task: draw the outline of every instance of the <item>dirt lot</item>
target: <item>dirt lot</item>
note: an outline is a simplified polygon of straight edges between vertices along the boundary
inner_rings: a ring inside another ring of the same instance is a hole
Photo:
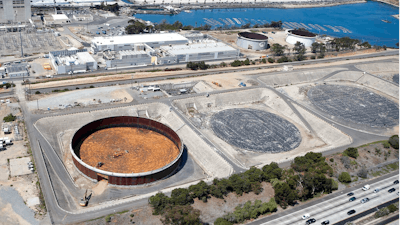
[[[92,167],[98,167],[99,161],[104,164],[100,167],[103,170],[120,173],[137,173],[150,171],[161,168],[174,160],[179,154],[179,150],[171,140],[160,134],[149,130],[137,128],[120,127],[118,128],[109,128],[98,131],[89,136],[82,144],[80,155],[81,159]]]

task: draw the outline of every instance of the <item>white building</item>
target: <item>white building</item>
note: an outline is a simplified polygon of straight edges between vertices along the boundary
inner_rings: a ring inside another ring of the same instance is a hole
[[[74,15],[73,16],[74,20],[79,21],[93,21],[93,16],[90,14],[76,14]]]
[[[106,65],[108,70],[116,70],[126,68],[138,67],[150,65],[156,62],[156,56],[154,49],[145,44],[138,44],[134,46],[133,50],[124,50],[116,52],[117,51],[106,51],[103,53],[103,57],[106,61]]]
[[[9,66],[6,66],[6,72],[9,77],[24,77],[29,76],[29,73],[27,68],[28,64],[26,63],[23,63],[19,64],[13,64]]]
[[[142,34],[128,35],[108,37],[97,37],[93,38],[91,45],[93,52],[96,52],[109,50],[113,51],[132,50],[135,44],[146,44],[153,48],[158,47],[162,45],[171,45],[184,44],[188,43],[188,39],[180,34],[174,33],[158,33],[156,34]]]
[[[0,1],[0,23],[17,22],[27,22],[31,17],[31,9],[30,0],[4,0]]]
[[[0,77],[2,77],[2,78],[6,75],[5,68],[6,67],[0,67]]]
[[[70,19],[64,14],[52,14],[52,15],[44,17],[44,24],[49,26],[54,25],[62,25],[71,23]]]
[[[88,53],[86,49],[80,50],[74,50],[54,51],[49,53],[49,57],[53,66],[57,72],[57,74],[66,74],[71,72],[74,73],[80,73],[97,70],[97,63],[92,56]]]
[[[237,58],[239,55],[240,51],[221,42],[217,42],[213,40],[204,39],[200,42],[196,43],[182,45],[162,46],[160,47],[160,51],[169,53],[169,55],[177,57],[177,63],[187,62],[192,61],[192,62],[197,61],[217,60]]]
[[[103,2],[107,3],[108,4],[113,4],[117,1],[113,0],[32,0],[32,1],[31,5],[34,6],[88,6],[99,5]]]
[[[315,42],[316,38],[316,34],[314,34],[310,32],[302,30],[287,30],[285,31],[286,35],[286,42],[287,42],[294,45],[295,44],[298,42],[302,43],[306,46],[304,47],[309,47]]]

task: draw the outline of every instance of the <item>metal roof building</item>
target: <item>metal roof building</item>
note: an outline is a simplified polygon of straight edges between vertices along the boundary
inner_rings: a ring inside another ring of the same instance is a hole
[[[179,34],[175,33],[159,33],[155,34],[142,34],[128,35],[109,37],[95,37],[92,41],[91,46],[94,52],[109,50],[114,51],[128,50],[132,50],[135,44],[146,44],[153,48],[154,47],[158,47],[162,45],[168,45],[185,44],[189,42],[187,38]]]

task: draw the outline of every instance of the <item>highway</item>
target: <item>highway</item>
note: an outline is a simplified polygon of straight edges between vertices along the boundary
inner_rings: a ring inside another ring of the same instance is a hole
[[[398,171],[392,173],[371,181],[364,184],[361,184],[349,189],[329,195],[321,199],[297,206],[289,210],[285,210],[280,213],[263,218],[247,224],[254,225],[297,224],[305,224],[305,220],[301,219],[304,214],[309,214],[311,218],[317,219],[315,224],[322,224],[320,223],[326,220],[330,220],[330,224],[342,224],[349,221],[353,221],[359,215],[366,211],[373,209],[381,205],[394,200],[398,201],[399,184],[394,184],[393,182],[398,179]],[[370,189],[364,192],[361,188],[366,184],[370,184]],[[364,198],[369,198],[370,202],[363,203],[359,202]],[[346,213],[353,209],[357,212],[350,216]],[[391,188],[396,188],[395,192],[390,193],[387,191]],[[354,201],[349,201],[349,199],[354,196],[358,199]],[[350,192],[354,192],[354,195],[350,197],[346,195]],[[378,188],[381,190],[377,193],[374,193],[374,189]]]
[[[73,209],[74,200],[78,199],[82,196],[84,191],[75,186],[64,166],[62,161],[52,147],[33,125],[38,119],[49,116],[56,115],[61,115],[91,110],[86,108],[79,108],[66,111],[61,111],[48,114],[31,114],[26,106],[25,94],[20,82],[17,83],[16,93],[20,101],[21,108],[23,112],[28,134],[31,144],[34,157],[44,196],[46,201],[46,205],[52,220],[54,224],[71,223],[85,221],[119,211],[135,208],[147,205],[147,195],[142,198],[133,198],[128,200],[120,201],[106,202],[93,208],[81,209]],[[350,146],[357,146],[369,142],[385,139],[386,137],[359,131],[334,122],[320,115],[316,115],[323,120],[333,125],[353,138],[353,142]],[[236,172],[243,172],[243,167],[237,164],[236,160],[230,158],[224,154],[220,153],[232,166]],[[161,102],[171,106],[171,101],[188,96],[177,96],[172,98],[157,100],[147,100],[141,103]],[[269,88],[285,100],[289,105],[293,104],[289,98],[264,84],[255,87]],[[96,110],[116,107],[134,105],[131,103],[116,105],[109,105],[99,106]],[[329,207],[338,207],[343,204],[347,206],[342,210],[354,205],[346,205],[347,203],[338,198],[339,206],[334,202],[329,202]],[[304,221],[299,221],[300,217],[296,214],[293,219],[287,218],[288,223],[304,223]],[[329,150],[329,154],[341,151],[349,146],[344,146]],[[214,91],[209,94],[229,92],[243,89],[241,88],[231,90]],[[189,126],[193,129],[193,127],[185,117],[176,112]],[[371,201],[366,204],[379,203],[379,198],[371,198]],[[315,219],[320,220],[324,215],[322,211],[320,214],[312,214],[312,216],[318,215],[321,216]],[[65,205],[72,204],[70,209],[60,206],[62,202]],[[279,165],[282,167],[290,165],[290,161]],[[398,52],[388,51],[383,53],[398,54]],[[293,209],[300,210],[304,206],[300,206]],[[285,210],[284,213],[288,214],[292,210]],[[330,197],[335,197],[338,193],[327,196]],[[193,76],[191,73],[184,76]],[[384,195],[383,190],[379,195]],[[317,204],[314,200],[311,204]],[[267,218],[273,218],[275,214]],[[197,129],[196,133],[201,134]],[[376,181],[380,180],[381,178],[376,179]],[[242,70],[246,70],[245,66]],[[189,95],[192,97],[197,95]],[[86,212],[90,209],[90,213]],[[332,216],[332,220],[336,219]],[[307,109],[311,112],[313,110]]]

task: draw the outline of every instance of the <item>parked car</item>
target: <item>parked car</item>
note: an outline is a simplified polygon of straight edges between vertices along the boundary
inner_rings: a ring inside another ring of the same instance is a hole
[[[308,220],[307,219],[306,224],[308,225],[316,222],[317,221],[313,218],[312,218]]]
[[[321,225],[325,225],[330,224],[330,221],[328,220],[326,220],[322,222]]]
[[[346,195],[348,196],[353,196],[354,194],[355,193],[351,192]]]
[[[391,193],[395,191],[397,189],[394,188],[392,188],[387,191],[390,193]]]
[[[304,214],[302,217],[303,220],[310,218],[310,214]]]
[[[369,198],[365,198],[361,200],[361,203],[365,203],[369,201]]]
[[[348,200],[351,202],[356,200],[356,197],[353,197]]]
[[[399,184],[399,180],[397,180],[393,182],[395,183],[393,184]]]
[[[355,214],[353,213],[357,212],[353,209],[349,211],[346,213],[349,215]]]

